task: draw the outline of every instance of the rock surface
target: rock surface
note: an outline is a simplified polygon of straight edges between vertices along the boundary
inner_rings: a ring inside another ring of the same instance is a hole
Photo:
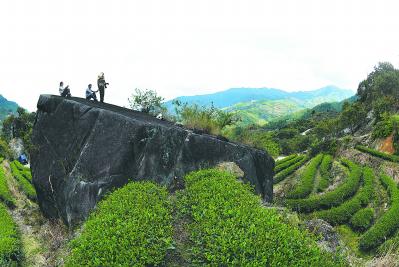
[[[41,95],[37,105],[37,117],[33,131],[32,140],[35,148],[31,155],[33,182],[36,188],[40,207],[47,218],[61,218],[70,226],[85,220],[90,212],[106,193],[131,181],[148,179],[167,186],[172,189],[183,185],[183,176],[190,171],[212,167],[224,162],[234,162],[244,173],[247,181],[254,185],[256,192],[262,195],[266,201],[272,201],[272,183],[274,161],[266,152],[235,143],[227,142],[206,134],[199,134],[168,122],[162,121],[142,113],[107,104],[96,103],[77,98],[66,99],[57,96]]]

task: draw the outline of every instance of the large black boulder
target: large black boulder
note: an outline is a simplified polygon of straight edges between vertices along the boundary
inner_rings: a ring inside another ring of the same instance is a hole
[[[221,140],[211,135],[195,133],[169,122],[163,121],[142,113],[107,104],[96,103],[77,98],[64,98],[48,95],[41,95],[37,105],[38,110],[32,136],[34,148],[31,154],[31,164],[34,185],[36,189],[40,207],[47,218],[62,218],[67,224],[72,225],[80,222],[86,218],[99,200],[112,189],[120,187],[132,180],[151,180],[171,188],[183,184],[182,176],[191,171],[212,167],[222,162],[235,162],[244,172],[246,180],[253,184],[257,193],[261,194],[266,201],[272,201],[272,182],[274,161],[266,152],[238,144]]]

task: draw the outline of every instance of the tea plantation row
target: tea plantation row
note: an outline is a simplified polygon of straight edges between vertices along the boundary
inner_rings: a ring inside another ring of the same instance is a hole
[[[123,188],[115,191],[101,202],[85,224],[81,235],[71,242],[72,253],[67,261],[67,266],[148,266],[167,265],[171,254],[178,255],[191,265],[214,266],[346,266],[339,258],[325,252],[318,247],[314,238],[306,232],[284,222],[276,210],[264,207],[259,196],[255,195],[252,187],[237,180],[233,175],[217,170],[202,170],[185,176],[186,189],[169,196],[166,189],[150,182],[132,182]],[[176,244],[175,235],[186,236],[184,251],[174,251],[183,247]],[[173,225],[180,225],[177,232]]]

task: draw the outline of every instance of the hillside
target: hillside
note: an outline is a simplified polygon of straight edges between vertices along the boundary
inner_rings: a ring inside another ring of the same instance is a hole
[[[17,110],[18,106],[18,104],[12,101],[9,101],[1,95],[0,96],[0,122],[4,120],[9,114],[13,113],[15,114]]]
[[[271,88],[235,88],[224,91],[211,94],[195,96],[183,96],[175,99],[183,103],[194,104],[201,106],[208,106],[212,104],[216,107],[231,112],[236,112],[241,118],[243,125],[254,124],[265,124],[269,121],[274,120],[293,113],[327,102],[338,102],[353,96],[353,92],[349,90],[345,90],[334,86],[328,86],[313,91],[293,92],[286,92],[282,90]],[[168,109],[173,112],[172,100],[165,103]]]

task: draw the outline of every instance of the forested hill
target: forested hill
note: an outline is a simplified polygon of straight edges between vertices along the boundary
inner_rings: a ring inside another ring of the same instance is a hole
[[[12,101],[10,101],[5,98],[1,95],[0,96],[0,121],[3,121],[7,115],[11,114],[12,113],[16,113],[18,106],[18,104]]]
[[[216,108],[222,109],[226,111],[236,113],[241,119],[240,124],[245,125],[257,124],[258,125],[264,125],[273,120],[312,108],[320,104],[328,102],[338,102],[353,96],[354,92],[334,86],[327,86],[316,90],[310,91],[287,92],[279,89],[269,88],[233,88],[228,90],[215,93],[195,96],[182,96],[165,103],[168,110],[174,114],[174,101],[178,101],[182,104],[193,105],[197,105],[203,107],[209,107],[213,105]]]
[[[329,102],[340,101],[355,95],[351,90],[343,89],[331,85],[316,90],[308,91],[287,92],[280,89],[270,88],[233,88],[223,91],[210,94],[191,96],[184,96],[178,97],[165,103],[169,109],[172,105],[173,100],[178,100],[183,103],[194,104],[202,106],[208,106],[212,104],[218,108],[224,108],[232,106],[236,104],[252,101],[277,100],[288,99],[295,99],[301,101],[310,101],[316,99],[324,99],[319,104],[323,102]]]

